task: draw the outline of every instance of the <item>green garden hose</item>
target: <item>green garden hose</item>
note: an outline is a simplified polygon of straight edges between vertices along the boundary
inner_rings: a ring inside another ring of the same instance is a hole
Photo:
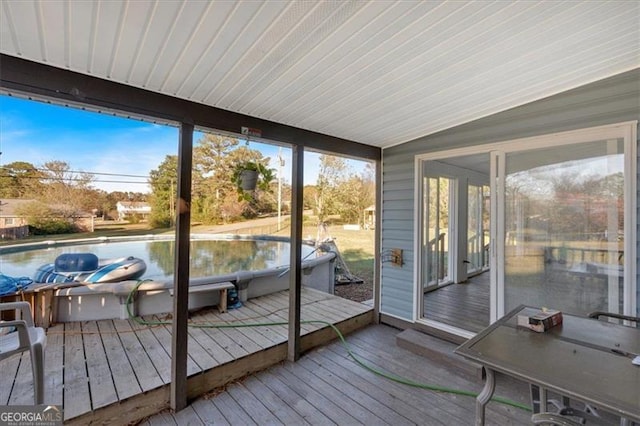
[[[477,398],[478,393],[470,391],[450,388],[441,386],[417,382],[373,367],[365,363],[355,354],[351,350],[345,338],[338,328],[332,323],[320,320],[310,320],[306,321],[301,321],[301,324],[321,324],[332,328],[340,340],[348,354],[359,366],[372,373],[398,383],[413,387],[442,393],[446,393]],[[129,293],[126,301],[128,317],[139,325],[148,326],[172,325],[171,321],[148,321],[133,315],[130,309],[132,299],[139,287],[146,280],[140,280]],[[191,327],[198,328],[232,328],[255,327],[288,325],[287,321],[280,322],[256,323],[231,324],[227,323],[223,324],[201,324],[193,323],[187,324]],[[498,403],[530,412],[532,411],[530,407],[526,405],[506,398],[498,397],[493,397],[491,400]]]

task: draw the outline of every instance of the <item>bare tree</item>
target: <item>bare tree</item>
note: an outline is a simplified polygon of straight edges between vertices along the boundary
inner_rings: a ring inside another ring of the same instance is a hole
[[[93,200],[91,195],[95,192],[91,185],[94,179],[92,174],[84,172],[77,172],[71,171],[69,164],[63,161],[56,160],[47,162],[43,165],[41,170],[45,184],[41,187],[40,200],[53,208],[63,217],[69,218],[90,210],[99,206],[92,206]]]

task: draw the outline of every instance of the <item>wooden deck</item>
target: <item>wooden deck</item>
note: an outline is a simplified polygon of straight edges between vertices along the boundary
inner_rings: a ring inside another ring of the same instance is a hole
[[[356,364],[347,354],[345,347],[338,341],[305,354],[297,363],[285,362],[227,386],[224,391],[195,400],[186,409],[174,414],[166,410],[149,418],[142,425],[304,425],[308,424],[339,425],[473,425],[475,417],[475,400],[470,397],[430,391],[406,386],[378,376]],[[420,382],[479,392],[483,386],[479,380],[461,371],[405,350],[396,345],[396,335],[401,331],[384,325],[372,325],[348,335],[347,342],[352,351],[368,365]],[[487,407],[487,425],[517,425],[530,424],[530,412],[492,402]],[[528,405],[528,385],[500,375],[497,382],[496,394]]]
[[[488,271],[470,278],[467,282],[459,284],[451,284],[424,294],[424,317],[433,320],[477,333],[489,325],[490,291],[490,276]]]
[[[169,407],[169,386],[171,378],[171,327],[166,325],[142,326],[131,320],[103,320],[58,324],[48,329],[45,357],[45,404],[63,404],[65,423],[72,424],[107,423],[132,423]],[[257,327],[231,328],[189,328],[188,387],[190,400],[251,373],[262,370],[287,358],[287,325],[270,325]],[[345,334],[372,323],[373,317],[372,307],[303,287],[301,314],[303,321],[325,321],[334,324]],[[241,308],[219,315],[215,309],[192,314],[191,321],[200,324],[237,324],[287,322],[288,318],[288,290],[278,293],[250,300]],[[1,361],[2,381],[0,388],[0,405],[33,404],[31,369],[29,354],[25,353]],[[303,351],[324,344],[336,337],[332,329],[322,322],[315,322],[302,325],[301,344]],[[166,317],[153,316],[145,319],[151,321],[164,321]]]

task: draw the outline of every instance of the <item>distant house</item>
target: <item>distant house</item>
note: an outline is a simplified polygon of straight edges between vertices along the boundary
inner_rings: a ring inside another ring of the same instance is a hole
[[[29,218],[19,213],[31,203],[37,203],[37,200],[29,199],[0,199],[0,239],[14,239],[28,237],[29,229]],[[79,230],[85,232],[93,232],[94,228],[93,215],[85,212],[81,212],[68,219]],[[60,210],[58,206],[48,206],[55,211]]]
[[[118,214],[118,220],[125,220],[129,217],[134,215],[138,215],[141,219],[147,219],[150,215],[151,211],[151,207],[148,203],[144,202],[137,202],[121,201],[116,203],[116,207]]]
[[[30,199],[0,199],[0,229],[24,226],[28,224],[27,219],[17,213],[21,207],[25,206],[35,201]]]

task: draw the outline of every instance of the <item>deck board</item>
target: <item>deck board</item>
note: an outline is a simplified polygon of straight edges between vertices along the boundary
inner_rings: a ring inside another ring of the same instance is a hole
[[[234,334],[230,333],[226,330],[221,328],[218,329],[214,328],[202,329],[207,331],[205,333],[230,355],[234,360],[248,355],[250,353],[245,348],[237,344],[234,340]],[[194,317],[193,319],[205,323],[217,324],[221,322],[219,320],[211,311],[206,313],[201,313],[198,317]]]
[[[207,341],[200,342],[201,335],[193,334],[191,329],[188,329],[187,339],[188,351],[189,355],[197,366],[197,371],[208,370],[220,364],[209,350],[206,349]]]
[[[357,419],[352,416],[350,412],[343,409],[333,401],[330,395],[325,396],[320,392],[316,390],[312,384],[300,379],[283,368],[273,369],[272,373],[288,385],[294,393],[303,397],[308,400],[313,400],[314,406],[333,422],[337,423],[341,421],[348,423],[354,424],[358,423]]]
[[[240,332],[261,349],[267,348],[275,344],[282,343],[282,340],[278,339],[272,340],[269,336],[267,327],[257,326],[259,327],[244,327],[238,329]],[[230,310],[220,318],[239,325],[246,324],[261,323],[264,321],[255,319],[245,320],[249,315],[245,314],[246,310]]]
[[[123,400],[137,394],[141,393],[142,389],[139,384],[135,374],[134,369],[129,360],[128,353],[123,346],[118,334],[115,329],[111,320],[104,320],[96,322],[99,330],[100,330],[111,373],[119,399]]]
[[[210,424],[222,426],[228,426],[229,424],[218,408],[213,404],[211,400],[202,398],[194,402],[191,406],[194,410],[195,413],[200,420],[206,419],[207,424]]]
[[[207,399],[198,399],[192,404],[193,410],[181,417],[181,421],[199,425],[203,419],[211,420],[213,424],[274,424],[299,425],[303,424],[372,425],[464,425],[473,424],[475,419],[475,398],[421,389],[390,381],[363,368],[351,359],[340,342],[334,342],[308,353],[295,363],[285,362],[253,375]],[[482,383],[448,366],[405,350],[394,344],[398,330],[384,325],[371,325],[347,336],[351,350],[372,366],[416,381],[433,383],[443,386],[480,391]],[[521,425],[530,423],[530,413],[492,402],[487,407],[487,425]],[[525,383],[499,376],[496,394],[526,403],[528,388]],[[267,408],[277,419],[263,417],[265,413],[263,408]],[[247,391],[260,401],[256,409],[248,408],[257,402]],[[201,412],[197,418],[192,415]],[[212,403],[216,410],[209,408]]]
[[[249,415],[232,397],[229,392],[224,392],[214,399],[213,402],[216,406],[224,415],[227,421],[232,425],[257,425],[257,423],[251,419]]]
[[[428,374],[416,365],[412,365],[406,362],[400,362],[397,357],[405,351],[395,345],[382,352],[376,353],[375,348],[375,343],[355,336],[350,341],[351,350],[360,358],[367,363],[383,369],[393,374],[405,377],[412,377],[419,382],[429,384],[446,382],[448,388],[465,389],[466,381],[459,377],[450,375],[450,370],[436,365],[428,369]],[[429,407],[429,412],[433,414],[444,411],[456,413],[459,398],[450,398],[444,394],[433,392],[428,400],[423,403]],[[338,354],[346,353],[342,348],[336,346],[330,348]],[[383,338],[377,330],[373,330],[373,338]],[[473,386],[473,390],[479,391],[480,386]],[[397,390],[412,389],[401,386]],[[465,419],[459,419],[463,424]]]
[[[169,385],[171,378],[171,324],[142,325],[132,319],[91,321],[57,324],[49,328],[45,353],[45,404],[63,404],[65,423],[74,424],[136,422],[169,406]],[[220,315],[215,308],[190,313],[190,321],[202,324],[270,324],[256,327],[226,328],[189,328],[187,368],[189,400],[226,385],[230,393],[218,400],[201,400],[175,416],[165,413],[147,420],[144,424],[210,424],[213,418],[216,424],[280,424],[331,423],[330,418],[306,403],[299,407],[300,399],[292,388],[305,388],[304,379],[296,378],[290,370],[279,373],[296,382],[281,385],[291,398],[292,406],[279,406],[280,396],[274,387],[246,375],[279,363],[287,357],[288,326],[269,323],[286,323],[288,319],[288,290],[250,300],[241,308]],[[301,291],[305,318],[314,321],[323,320],[335,323],[346,332],[365,326],[373,320],[371,307],[306,288]],[[30,359],[28,353],[0,361],[0,368],[9,371],[9,385],[0,389],[0,402],[12,404],[31,404],[33,399]],[[303,345],[308,348],[323,344],[336,337],[326,325],[316,322],[302,327]],[[167,316],[145,316],[146,321],[167,321]],[[322,304],[337,305],[330,313],[322,312]]]
[[[152,332],[160,344],[170,356],[172,347],[171,338],[170,325],[159,325],[151,328]],[[187,360],[187,375],[190,376],[199,372],[200,371],[197,364],[193,359],[191,353],[188,353]],[[157,316],[142,317],[150,323],[157,323],[165,321]]]
[[[45,401],[53,405],[63,405],[63,393],[59,390],[63,388],[64,380],[64,327],[61,323],[47,329],[47,349],[45,353]]]
[[[128,354],[128,358],[140,386],[143,392],[150,390],[162,385],[163,381],[153,364],[152,360],[134,331],[131,326],[130,322],[126,320],[113,320],[113,325],[122,343],[124,350]]]
[[[316,352],[318,352],[314,358],[315,362],[330,369],[332,373],[337,375],[342,378],[344,382],[350,383],[375,400],[378,405],[393,411],[406,419],[413,424],[424,424],[428,418],[420,408],[413,405],[408,401],[397,397],[390,391],[386,382],[382,385],[379,377],[363,369],[353,369],[351,365],[343,354],[337,354],[328,349]]]
[[[115,402],[119,400],[113,380],[111,378],[112,373],[103,343],[101,334],[96,322],[93,321],[84,323],[83,327],[85,356],[87,360],[87,369],[89,377],[89,386],[91,391],[93,408],[99,408]]]
[[[279,344],[285,342],[286,338],[273,331],[271,326],[265,325],[263,326],[247,328],[243,330],[251,332],[250,336],[254,342],[264,347],[268,347],[275,344]],[[270,321],[263,319],[258,319],[251,307],[246,306],[246,309],[238,310],[231,310],[228,312],[232,319],[239,324],[266,324]]]
[[[389,397],[389,393],[376,384],[374,376],[373,381],[369,381],[353,372],[340,361],[336,362],[326,350],[321,350],[313,357],[308,357],[298,362],[321,377],[327,377],[333,385],[341,389],[355,399],[362,405],[367,407],[374,412],[386,423],[395,425],[414,424],[419,423],[422,418],[422,413],[404,401]]]
[[[283,424],[292,425],[299,425],[308,424],[308,422],[290,406],[281,403],[279,396],[261,382],[255,377],[250,377],[243,382],[243,384],[247,390],[251,392],[255,397],[260,399],[261,403],[273,413]]]
[[[458,410],[453,409],[453,405],[449,404],[443,406],[439,401],[432,398],[425,398],[419,395],[414,388],[404,386],[397,383],[391,382],[385,386],[386,391],[394,398],[400,399],[410,404],[419,410],[419,415],[422,420],[423,424],[435,425],[446,424],[441,420],[447,417],[452,418],[455,424],[467,424],[458,415]],[[389,360],[352,345],[352,349],[360,358],[364,362],[370,365],[384,366],[390,372],[394,374],[406,377],[412,377],[411,372],[406,372],[401,368],[392,368],[384,362]],[[332,353],[334,362],[353,362],[346,357],[346,353],[339,347],[331,347],[330,351],[327,355]],[[372,373],[367,372],[363,375],[374,381],[378,378]]]
[[[335,388],[318,376],[295,363],[286,363],[281,371],[285,371],[290,373],[290,377],[294,377],[301,382],[322,396],[326,397],[329,401],[355,419],[357,422],[365,424],[379,424],[382,420],[365,406],[359,404],[358,401],[352,399],[349,393],[344,392],[339,388]]]
[[[173,416],[175,421],[177,425],[184,426],[188,426],[203,425],[205,424],[195,411],[192,406],[187,406],[186,408],[177,413]]]
[[[231,361],[235,358],[219,344],[216,337],[212,331],[197,327],[189,327],[189,336],[196,341],[202,348],[205,351],[213,358],[217,365],[223,364],[227,362]],[[199,321],[201,317],[194,317],[193,321]]]
[[[0,386],[0,405],[8,405],[17,376],[22,354],[15,354],[10,357],[5,359],[3,362],[3,373],[2,386]]]
[[[261,401],[261,398],[257,398],[254,394],[247,390],[243,383],[236,383],[228,387],[227,391],[232,398],[236,401],[251,418],[256,423],[259,425],[272,424],[283,424]]]
[[[470,278],[466,283],[448,285],[424,294],[424,318],[440,322],[477,333],[489,325],[490,291],[489,273],[488,271]]]
[[[334,423],[305,398],[297,393],[277,376],[274,375],[270,370],[259,375],[258,378],[264,386],[268,387],[275,394],[280,398],[281,403],[291,407],[308,422],[313,425],[324,425]]]
[[[131,329],[135,331],[135,334],[139,341],[144,351],[152,364],[155,371],[164,385],[171,382],[171,375],[170,364],[171,364],[169,352],[160,343],[150,328],[144,327],[132,322],[131,320],[127,320]],[[152,374],[150,371],[146,374]]]
[[[419,368],[423,358],[408,357],[413,361],[400,360],[405,351],[396,345],[391,345],[384,351],[375,350],[379,347],[378,341],[387,338],[385,329],[377,328],[372,331],[371,339],[362,339],[355,335],[350,341],[352,349],[358,356],[375,365],[382,366],[389,371],[404,377],[412,377],[419,382],[433,384],[445,383],[448,388],[480,392],[483,383],[477,382],[470,383],[461,375],[464,373],[452,374],[455,369],[436,364],[427,369]],[[421,402],[426,406],[430,405],[430,414],[447,412],[457,417],[459,424],[469,424],[470,421],[463,409],[469,406],[469,401],[474,402],[470,397],[452,397],[448,394],[427,391],[429,398]],[[487,423],[492,424],[509,424],[509,409],[503,405],[498,404],[487,416]],[[517,393],[518,401],[526,404],[525,393]],[[330,349],[335,350],[339,353],[344,353],[343,348],[331,344]]]
[[[91,410],[91,397],[89,385],[89,380],[86,368],[86,361],[83,343],[83,338],[81,324],[80,322],[65,324],[64,349],[64,398],[63,405],[65,418],[69,418],[83,414]]]
[[[16,355],[19,359],[17,375],[14,382],[14,388],[9,399],[9,405],[22,405],[33,404],[33,397],[34,397],[32,385],[32,372],[30,356],[30,352],[26,351]]]

